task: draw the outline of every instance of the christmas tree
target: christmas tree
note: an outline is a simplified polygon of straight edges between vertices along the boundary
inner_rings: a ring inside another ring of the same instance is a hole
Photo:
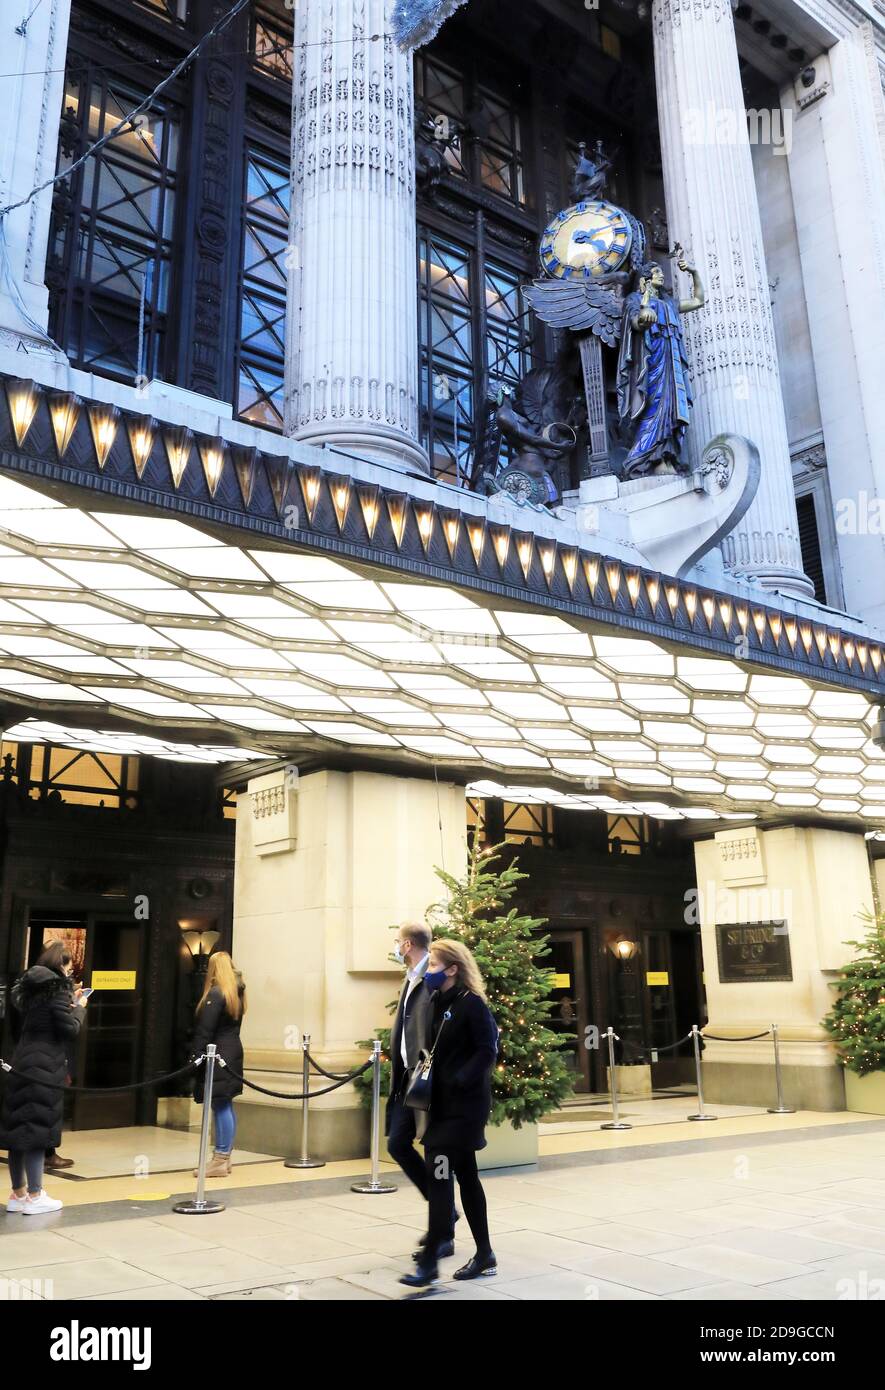
[[[842,968],[837,979],[831,983],[838,993],[836,1003],[822,1022],[834,1041],[843,1066],[860,1075],[885,1069],[885,919],[866,916],[871,928],[863,941],[845,943],[856,948],[862,954]]]
[[[551,1006],[548,998],[553,987],[553,971],[537,963],[548,954],[548,937],[538,934],[544,920],[520,914],[510,903],[526,874],[519,871],[515,862],[499,868],[497,851],[475,847],[465,876],[459,880],[437,868],[436,872],[447,892],[447,898],[428,909],[427,920],[435,939],[453,938],[461,941],[473,952],[485,984],[490,1009],[500,1030],[499,1056],[492,1079],[492,1125],[509,1121],[516,1127],[535,1122],[554,1108],[571,1092],[571,1079],[559,1049],[564,1039],[546,1026]],[[378,1031],[386,1061],[391,1030]],[[385,1066],[382,1081],[385,1092],[389,1084],[389,1067]],[[364,1098],[368,1089],[365,1076],[358,1086]]]

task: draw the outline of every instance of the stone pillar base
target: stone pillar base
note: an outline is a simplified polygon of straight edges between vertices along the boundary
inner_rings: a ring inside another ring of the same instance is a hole
[[[735,1062],[702,1062],[702,1079],[705,1101],[713,1104],[753,1106],[767,1109],[777,1105],[777,1093],[774,1066]],[[788,1107],[800,1110],[825,1112],[846,1110],[843,1070],[837,1065],[823,1067],[784,1064],[782,1068],[784,1101]]]
[[[277,1155],[284,1159],[301,1157],[301,1105],[280,1105],[251,1101],[241,1097],[235,1103],[237,1126],[236,1148],[254,1153]],[[369,1112],[362,1107],[351,1106],[339,1108],[311,1108],[309,1122],[309,1157],[329,1162],[367,1158],[370,1146],[369,1133]]]

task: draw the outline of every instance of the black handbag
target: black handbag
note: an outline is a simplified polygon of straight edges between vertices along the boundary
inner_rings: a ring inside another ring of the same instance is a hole
[[[433,1045],[429,1053],[422,1049],[419,1055],[420,1059],[410,1078],[403,1097],[403,1104],[409,1108],[423,1112],[429,1112],[431,1107],[433,1067],[434,1056],[442,1030],[451,1015],[451,1011],[447,1009],[436,1035]]]

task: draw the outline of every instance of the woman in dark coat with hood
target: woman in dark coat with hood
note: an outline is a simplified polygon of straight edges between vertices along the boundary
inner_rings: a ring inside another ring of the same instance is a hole
[[[243,1086],[230,1072],[243,1073],[244,1055],[240,1034],[241,1022],[246,1010],[245,984],[227,952],[219,951],[210,956],[204,989],[196,1011],[196,1024],[192,1046],[193,1056],[200,1057],[213,1042],[225,1066],[216,1061],[211,1100],[215,1132],[214,1155],[206,1170],[207,1177],[224,1177],[230,1174],[232,1153],[236,1130],[236,1121],[232,1101],[242,1093]],[[204,1103],[206,1063],[197,1072],[193,1097],[199,1104]]]
[[[37,1214],[59,1210],[63,1203],[48,1196],[42,1188],[45,1151],[61,1144],[65,1076],[68,1071],[68,1053],[81,1028],[86,1004],[78,1000],[70,977],[71,959],[61,942],[54,942],[12,988],[12,1003],[23,1015],[21,1035],[12,1060],[13,1072],[7,1073],[0,1125],[0,1147],[8,1149],[12,1190],[6,1209],[10,1213]]]

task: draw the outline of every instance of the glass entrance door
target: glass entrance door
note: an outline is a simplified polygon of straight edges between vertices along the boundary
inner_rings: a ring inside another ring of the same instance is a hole
[[[562,1038],[561,1048],[573,1080],[574,1090],[580,1094],[591,1091],[590,1054],[585,1044],[590,1020],[587,1005],[586,971],[583,934],[577,931],[552,930],[550,934],[550,954],[541,962],[555,972],[555,987],[551,996],[553,1005],[548,1026]]]
[[[87,1006],[86,1023],[77,1042],[73,1079],[77,1086],[129,1085],[140,1079],[139,1066],[142,1049],[142,1007],[144,976],[144,926],[137,921],[90,914],[32,913],[29,918],[28,965],[33,964],[47,944],[60,937],[72,954],[76,982],[95,988]],[[67,1098],[70,1128],[83,1129],[128,1126],[136,1124],[138,1091],[90,1095],[75,1092]]]

